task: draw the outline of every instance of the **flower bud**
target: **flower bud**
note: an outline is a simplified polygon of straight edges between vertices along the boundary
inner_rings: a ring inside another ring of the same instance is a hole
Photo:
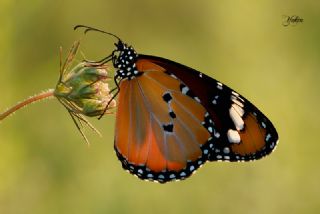
[[[115,100],[111,100],[112,98],[108,84],[109,79],[106,65],[97,66],[96,64],[92,64],[87,62],[82,62],[73,67],[70,71],[68,71],[69,65],[73,60],[75,54],[79,45],[80,44],[75,44],[71,50],[64,66],[61,70],[61,74],[60,79],[55,89],[54,94],[63,105],[70,111],[76,114],[81,114],[92,117],[96,116],[100,116],[105,113],[106,107],[109,109],[116,106]]]

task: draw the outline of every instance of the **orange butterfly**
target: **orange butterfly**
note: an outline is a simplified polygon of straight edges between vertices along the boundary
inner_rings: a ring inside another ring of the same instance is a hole
[[[78,24],[74,29],[84,27],[86,32],[93,30],[108,34],[117,38],[116,48],[111,55],[96,63],[102,64],[112,61],[116,73],[114,78],[117,88],[115,96],[119,93],[114,146],[116,153],[124,168],[141,179],[156,181],[163,183],[174,180],[184,179],[192,174],[207,161],[248,161],[262,158],[273,151],[278,141],[278,135],[270,120],[246,99],[222,83],[196,70],[164,58],[139,54],[130,46],[126,44],[118,37],[110,33]]]

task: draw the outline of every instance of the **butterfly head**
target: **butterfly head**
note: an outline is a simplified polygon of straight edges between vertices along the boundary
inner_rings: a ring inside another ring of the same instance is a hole
[[[99,29],[84,25],[75,25],[74,30],[81,28],[84,29],[84,33],[86,33],[90,31],[94,31],[109,35],[117,39],[118,41],[119,42],[115,43],[116,49],[107,57],[106,57],[100,61],[96,62],[97,63],[103,64],[112,60],[113,65],[116,70],[116,77],[118,77],[122,79],[129,79],[129,80],[140,74],[136,68],[136,63],[138,56],[137,52],[133,49],[133,47],[128,45],[121,40],[118,36],[112,33],[104,31]]]
[[[133,49],[133,47],[128,45],[120,40],[119,39],[118,43],[115,43],[116,49],[114,52],[113,62],[113,66],[118,70],[116,72],[119,77],[123,79],[126,78],[131,79],[139,73],[136,68],[136,67],[135,63],[138,57],[138,56],[137,52]]]

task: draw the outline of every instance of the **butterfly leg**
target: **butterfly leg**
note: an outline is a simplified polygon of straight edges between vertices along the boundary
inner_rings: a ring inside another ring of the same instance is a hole
[[[108,93],[111,93],[115,91],[115,93],[112,97],[108,102],[103,112],[99,117],[98,119],[100,120],[106,112],[110,104],[115,98],[119,93],[120,91],[119,83],[121,82],[121,79],[118,83],[117,79],[118,77],[118,75],[115,75],[114,77],[114,81],[116,85],[116,88],[114,88]]]
[[[103,59],[96,61],[89,60],[85,59],[83,61],[87,63],[93,64],[93,66],[97,66],[97,67],[102,65],[111,60],[112,54],[108,56],[103,58]]]

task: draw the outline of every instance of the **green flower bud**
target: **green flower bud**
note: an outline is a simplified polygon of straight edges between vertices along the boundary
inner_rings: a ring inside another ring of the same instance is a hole
[[[81,62],[69,70],[70,65],[73,61],[79,45],[79,43],[75,43],[70,52],[65,64],[61,69],[60,73],[61,75],[54,92],[54,94],[63,105],[71,112],[75,114],[80,114],[92,117],[101,115],[106,112],[106,108],[110,109],[116,106],[115,100],[111,100],[112,98],[108,84],[109,79],[106,65],[96,66],[98,65],[85,62]]]
[[[69,52],[63,66],[60,58],[60,76],[55,89],[52,89],[33,96],[19,103],[0,114],[0,122],[13,113],[21,108],[37,101],[55,96],[59,102],[63,104],[72,118],[77,128],[87,143],[90,144],[83,131],[83,125],[87,126],[100,135],[99,131],[93,127],[90,123],[84,116],[90,116],[92,117],[97,116],[101,117],[104,113],[109,113],[108,110],[115,107],[116,103],[113,96],[110,92],[108,82],[110,79],[107,72],[107,66],[103,64],[83,62],[81,62],[73,66],[74,59],[78,49],[80,42],[76,41]]]

